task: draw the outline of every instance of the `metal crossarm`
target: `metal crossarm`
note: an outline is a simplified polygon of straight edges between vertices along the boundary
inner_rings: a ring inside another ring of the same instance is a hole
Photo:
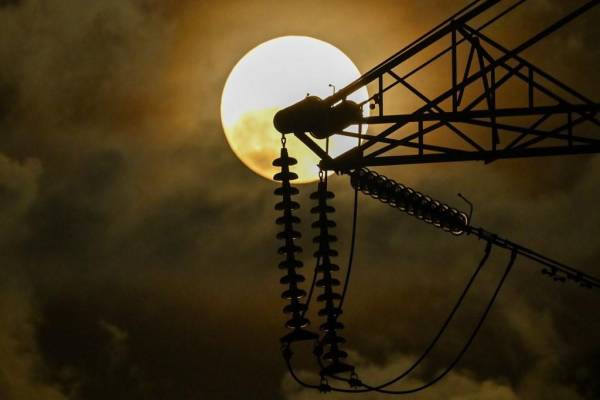
[[[359,79],[322,101],[327,108],[335,105],[362,86],[372,83],[376,90],[367,102],[361,103],[360,107],[370,106],[373,111],[371,116],[348,120],[346,125],[369,124],[372,134],[360,136],[363,140],[362,144],[335,158],[331,158],[302,130],[295,131],[296,136],[321,158],[321,168],[344,171],[370,166],[462,161],[478,161],[491,162],[497,159],[595,153],[600,152],[600,122],[597,118],[600,105],[520,56],[522,52],[598,4],[597,0],[586,3],[513,49],[509,50],[483,33],[483,29],[523,2],[514,3],[477,29],[470,26],[472,20],[498,5],[499,1],[488,1],[467,7],[450,19],[365,74]],[[434,98],[427,95],[414,75],[445,61],[444,68],[448,68],[450,87]],[[391,101],[385,99],[402,89],[423,104],[410,113],[389,112]],[[400,67],[440,46],[447,46],[406,73],[399,73]],[[526,94],[516,101],[511,97],[511,107],[502,104],[502,99],[510,97],[516,87]],[[355,137],[360,135],[342,129],[328,134]]]

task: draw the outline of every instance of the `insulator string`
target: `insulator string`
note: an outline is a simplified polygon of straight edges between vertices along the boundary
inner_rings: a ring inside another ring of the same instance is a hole
[[[546,266],[541,272],[559,282],[572,281],[585,288],[600,287],[599,279],[535,252],[525,247],[512,242],[486,230],[469,225],[469,216],[465,213],[449,206],[366,168],[361,168],[350,173],[351,185],[362,192],[382,202],[407,213],[455,235],[472,234],[499,247],[514,251],[523,256]]]
[[[336,196],[327,189],[327,177],[325,171],[320,170],[317,190],[311,194],[310,198],[317,201],[317,205],[310,212],[317,215],[317,219],[311,226],[318,230],[318,235],[313,238],[313,242],[318,246],[314,256],[320,260],[317,268],[320,278],[316,282],[316,287],[321,288],[322,292],[317,298],[318,302],[323,303],[323,307],[318,311],[318,315],[324,318],[325,322],[319,326],[323,334],[317,347],[327,346],[327,351],[320,351],[318,357],[322,357],[328,364],[321,371],[321,375],[325,376],[348,371],[353,371],[353,367],[343,362],[347,355],[345,351],[341,350],[341,346],[346,340],[339,335],[339,330],[343,329],[343,324],[338,321],[339,316],[342,312],[338,302],[341,298],[340,294],[336,292],[335,288],[340,285],[339,280],[334,277],[334,273],[340,268],[331,260],[338,255],[332,245],[338,238],[330,233],[336,224],[330,216],[336,211],[328,202]]]
[[[469,223],[467,214],[431,198],[430,197],[394,181],[386,177],[366,168],[362,168],[354,171],[350,174],[352,187],[380,201],[455,235],[460,235],[464,233]]]
[[[280,167],[280,172],[274,175],[273,179],[282,183],[279,188],[275,189],[274,194],[281,197],[281,201],[275,205],[275,209],[282,212],[281,216],[276,219],[276,224],[281,225],[284,229],[276,235],[277,239],[282,240],[283,244],[278,250],[279,254],[285,257],[279,264],[279,268],[285,270],[285,274],[280,280],[281,284],[287,285],[287,289],[280,295],[289,302],[282,310],[291,316],[285,324],[292,332],[282,338],[282,342],[291,342],[301,340],[312,340],[318,337],[316,334],[305,329],[310,322],[304,315],[307,306],[300,301],[307,293],[299,287],[305,279],[298,271],[303,265],[301,261],[296,258],[296,254],[303,250],[296,242],[301,236],[300,232],[296,230],[294,226],[300,223],[300,219],[292,213],[299,208],[300,204],[292,200],[292,196],[297,195],[300,191],[291,185],[291,181],[295,180],[299,177],[288,167],[297,164],[296,160],[288,155],[285,136],[281,137],[282,146],[279,158],[273,161],[273,166]]]

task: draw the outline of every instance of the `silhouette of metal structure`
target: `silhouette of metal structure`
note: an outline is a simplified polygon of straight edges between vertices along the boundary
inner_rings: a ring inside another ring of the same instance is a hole
[[[289,288],[281,296],[290,302],[283,311],[291,316],[286,325],[292,331],[282,338],[283,356],[294,379],[304,386],[320,390],[359,393],[371,391],[393,394],[407,394],[423,390],[441,379],[456,365],[471,343],[485,319],[517,257],[522,255],[543,265],[543,273],[559,282],[572,281],[585,288],[600,288],[600,280],[471,224],[470,215],[372,171],[368,167],[410,164],[467,161],[493,162],[499,159],[600,153],[600,124],[596,116],[600,106],[520,56],[522,52],[598,4],[597,0],[587,2],[510,51],[483,33],[484,29],[522,5],[525,0],[513,2],[477,28],[470,26],[473,20],[508,2],[496,0],[476,0],[350,84],[324,99],[311,96],[277,113],[273,123],[282,135],[282,156],[273,163],[282,169],[274,178],[282,184],[274,193],[283,198],[275,207],[283,212],[276,222],[284,227],[277,237],[285,242],[278,252],[285,257],[279,267],[287,272],[280,282]],[[397,377],[378,385],[368,385],[360,380],[354,367],[346,361],[347,353],[341,348],[345,341],[339,332],[344,328],[340,318],[352,267],[358,191],[455,235],[474,235],[487,242],[483,258],[449,316],[429,346],[413,365]],[[456,357],[442,373],[420,387],[404,390],[386,389],[410,374],[427,356],[444,332],[488,258],[493,246],[509,250],[511,255],[507,268],[472,334]],[[298,271],[303,266],[296,256],[302,249],[296,244],[301,235],[294,227],[301,221],[292,212],[301,206],[291,198],[299,192],[290,183],[298,177],[289,168],[297,162],[287,154],[285,134],[293,134],[320,157],[321,173],[317,191],[310,196],[318,204],[310,210],[318,217],[311,226],[319,231],[313,242],[317,245],[314,276],[308,293],[300,288],[305,279]],[[335,196],[327,188],[327,169],[349,175],[355,195],[351,253],[344,283],[334,277],[339,268],[333,261],[338,252],[332,247],[337,238],[331,233],[336,224],[330,216],[335,210],[329,203]],[[319,383],[306,383],[296,375],[291,363],[293,342],[303,340],[315,340],[315,355],[321,369]],[[440,65],[449,72],[449,89],[431,98],[409,81],[412,76]],[[357,138],[357,146],[334,159],[309,134],[318,140],[341,134]],[[390,93],[402,90],[418,99],[423,104],[410,114],[394,112]],[[315,290],[322,290],[316,300],[324,305],[317,314],[325,320],[320,326],[320,335],[309,330],[306,315]],[[346,100],[347,96],[366,85],[374,86],[373,95],[361,104]],[[329,383],[330,378],[347,383],[349,388],[335,387]],[[379,133],[363,135],[362,126],[367,124]],[[422,57],[426,60],[404,72],[399,71]],[[359,133],[348,132],[347,127],[359,125]],[[368,106],[374,115],[364,116],[363,109]]]

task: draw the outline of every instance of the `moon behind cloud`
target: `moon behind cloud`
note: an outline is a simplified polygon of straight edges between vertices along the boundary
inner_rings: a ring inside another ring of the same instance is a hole
[[[231,71],[224,87],[221,102],[221,119],[227,141],[235,154],[247,167],[259,175],[270,180],[276,171],[271,162],[279,156],[280,142],[280,135],[273,126],[273,117],[277,111],[302,99],[308,94],[324,98],[332,93],[331,85],[340,88],[360,77],[360,72],[354,64],[343,52],[332,45],[320,40],[304,36],[284,36],[267,41],[256,47],[243,56]],[[299,178],[298,183],[312,182],[318,179],[318,157],[292,135],[288,135],[287,145],[290,155],[298,160],[298,164],[293,167]],[[333,137],[330,142],[330,154],[335,157],[356,145],[356,139],[344,137]],[[368,99],[368,90],[364,87],[347,97],[359,103]],[[356,127],[351,127],[347,130],[357,132]],[[324,141],[319,142],[324,148]]]

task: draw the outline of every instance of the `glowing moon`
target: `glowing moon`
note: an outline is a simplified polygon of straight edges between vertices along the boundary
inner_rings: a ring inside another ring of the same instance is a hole
[[[243,56],[230,73],[223,90],[221,102],[221,119],[225,134],[231,149],[246,166],[259,175],[270,180],[276,171],[271,162],[279,156],[281,135],[273,128],[273,117],[277,111],[301,100],[309,93],[324,98],[332,94],[332,84],[337,88],[342,88],[359,77],[360,72],[350,59],[341,51],[329,43],[305,36],[284,36],[267,41],[256,47]],[[287,145],[290,155],[299,161],[292,169],[299,175],[298,183],[312,182],[318,178],[318,157],[314,154],[292,135],[287,135]],[[344,137],[335,137],[330,140],[330,155],[336,156],[355,146],[356,139]],[[368,90],[364,87],[347,98],[358,103],[368,99]],[[356,132],[355,126],[347,129]],[[369,107],[364,107],[366,116]],[[325,141],[320,141],[323,148]]]

